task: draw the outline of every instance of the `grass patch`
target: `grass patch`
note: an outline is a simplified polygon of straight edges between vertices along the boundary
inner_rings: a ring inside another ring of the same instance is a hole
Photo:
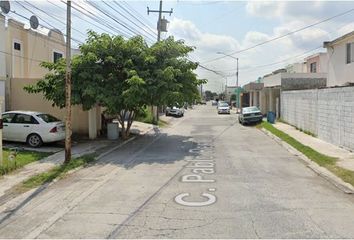
[[[267,130],[287,143],[302,153],[310,159],[315,162],[321,166],[326,168],[344,181],[354,186],[354,171],[348,170],[340,167],[336,165],[337,158],[332,157],[322,154],[311,148],[301,143],[287,134],[279,130],[267,122],[263,122],[256,127],[258,128],[263,128]]]
[[[168,124],[168,122],[163,120],[159,119],[158,124],[159,127],[166,127]]]
[[[21,183],[18,187],[18,189],[22,189],[22,191],[37,187],[46,183],[52,182],[54,179],[63,177],[68,171],[72,170],[81,166],[85,166],[94,161],[95,159],[94,155],[90,154],[92,155],[86,155],[79,158],[72,159],[70,163],[55,167],[48,171],[43,173],[38,174]]]
[[[37,161],[46,157],[52,154],[52,153],[37,152],[31,151],[20,151],[16,153],[16,156],[14,160],[9,160],[9,156],[11,152],[11,150],[7,149],[3,149],[3,164],[0,168],[0,175],[4,175],[9,173],[30,163],[33,162]]]
[[[145,107],[143,110],[138,113],[135,119],[135,120],[140,122],[152,124],[153,122],[153,116],[151,112],[151,109],[149,107]]]

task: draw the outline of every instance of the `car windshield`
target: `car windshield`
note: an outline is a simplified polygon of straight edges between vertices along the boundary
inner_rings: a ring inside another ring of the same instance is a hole
[[[36,116],[40,118],[47,123],[56,122],[60,122],[60,120],[53,116],[48,114],[40,114]]]
[[[226,103],[220,103],[219,106],[222,107],[228,107],[228,104]]]
[[[243,113],[246,113],[258,111],[260,110],[256,107],[247,107],[249,108],[244,108],[243,111]]]

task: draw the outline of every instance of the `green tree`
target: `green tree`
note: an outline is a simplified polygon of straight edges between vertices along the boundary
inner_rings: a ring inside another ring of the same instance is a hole
[[[186,102],[191,103],[200,98],[198,87],[201,84],[206,83],[205,80],[198,79],[194,71],[198,66],[198,64],[188,59],[188,54],[192,52],[194,48],[186,45],[182,40],[175,41],[173,37],[170,37],[153,45],[149,50],[149,59],[144,76],[147,86],[148,95],[147,96],[148,104],[159,106],[166,105],[168,106],[177,104],[182,105]]]
[[[137,112],[145,105],[145,98],[146,92],[144,80],[139,75],[139,67],[144,66],[147,49],[148,48],[142,37],[136,37],[126,40],[120,36],[113,37],[107,34],[100,35],[91,31],[86,42],[80,48],[81,54],[73,58],[72,63],[72,105],[82,104],[84,110],[88,110],[97,104],[105,108],[106,113],[117,118],[122,128],[122,138],[126,139],[129,135],[131,125]],[[56,63],[42,63],[42,66],[46,68],[50,71],[45,77],[34,85],[26,86],[25,90],[31,93],[43,93],[45,99],[52,101],[53,105],[61,108],[65,107],[65,61],[63,60]]]
[[[100,34],[90,31],[86,42],[80,46],[81,54],[73,58],[72,63],[72,104],[77,105],[81,104],[84,110],[88,110],[98,104],[104,108],[106,113],[117,118],[121,126],[122,139],[129,138],[130,128],[137,113],[148,105],[165,105],[191,103],[199,98],[198,86],[207,81],[199,79],[193,71],[197,68],[198,64],[187,59],[187,54],[194,49],[185,45],[183,41],[175,41],[172,37],[160,42],[149,48],[143,38],[139,36],[127,40],[120,36],[111,36],[107,34]],[[65,60],[54,63],[41,63],[49,72],[44,78],[33,85],[24,87],[29,93],[42,93],[45,99],[51,101],[53,105],[61,108],[65,107]]]

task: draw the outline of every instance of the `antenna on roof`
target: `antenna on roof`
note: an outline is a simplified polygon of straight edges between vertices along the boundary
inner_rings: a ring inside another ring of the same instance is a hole
[[[6,0],[7,1],[0,1],[0,7],[2,12],[6,14],[10,12],[10,2]]]
[[[38,18],[34,15],[33,14],[30,18],[30,25],[32,29],[37,29],[39,25],[39,23]]]

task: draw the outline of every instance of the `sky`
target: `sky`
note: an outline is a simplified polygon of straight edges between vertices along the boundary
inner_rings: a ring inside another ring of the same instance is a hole
[[[190,55],[190,59],[199,62],[201,66],[196,71],[199,77],[209,81],[203,89],[220,92],[226,84],[230,86],[236,86],[236,58],[239,58],[239,85],[244,85],[289,64],[302,61],[305,57],[318,52],[326,52],[322,47],[324,41],[329,41],[354,30],[354,1],[207,1],[165,0],[163,4],[163,10],[168,11],[173,7],[173,14],[162,14],[169,21],[168,32],[162,34],[162,39],[171,36],[184,40],[186,44],[195,47],[195,51]],[[91,29],[100,33],[105,32],[112,34],[122,34],[128,37],[138,34],[143,34],[150,45],[156,41],[156,31],[157,13],[151,13],[147,16],[147,6],[151,10],[157,10],[159,6],[159,1],[96,1],[76,0],[72,5],[77,9],[73,9],[73,40],[72,44],[76,47],[85,40],[87,30]],[[34,14],[39,17],[40,26],[53,27],[65,32],[65,2],[58,0],[39,0],[37,1],[23,1],[17,2],[11,1],[11,11],[8,16],[26,22],[29,17]],[[220,53],[229,54],[229,58]]]

